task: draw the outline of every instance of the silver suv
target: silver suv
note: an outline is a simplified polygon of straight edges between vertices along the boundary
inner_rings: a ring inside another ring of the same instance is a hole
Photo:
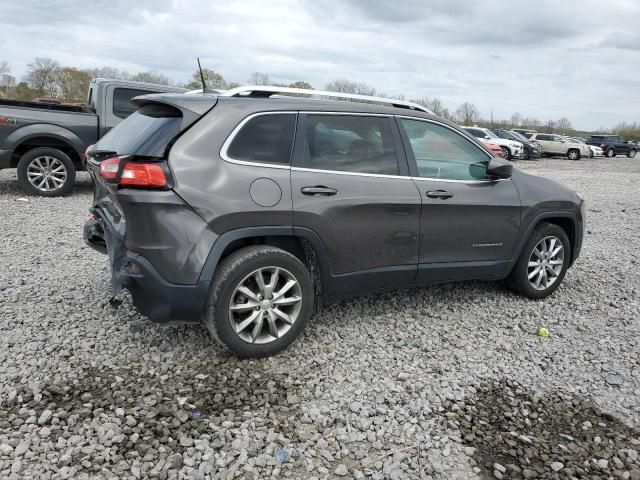
[[[242,87],[216,95],[160,94],[135,98],[139,109],[99,141],[88,154],[87,167],[95,184],[92,218],[85,226],[84,237],[90,246],[109,255],[112,271],[112,295],[117,295],[123,286],[131,292],[136,308],[153,320],[203,320],[212,335],[241,357],[262,357],[279,352],[297,338],[319,305],[355,295],[446,281],[477,279],[500,280],[527,297],[540,299],[554,292],[579,254],[583,236],[583,204],[578,194],[552,181],[514,170],[511,163],[494,156],[479,141],[459,127],[410,102],[279,87]]]

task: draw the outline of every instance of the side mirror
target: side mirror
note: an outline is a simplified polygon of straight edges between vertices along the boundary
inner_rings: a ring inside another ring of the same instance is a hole
[[[486,170],[487,174],[492,177],[499,178],[509,178],[512,176],[513,168],[513,164],[509,161],[502,158],[495,157],[490,160]]]
[[[490,139],[491,137],[489,135],[485,135],[484,138],[485,139]]]

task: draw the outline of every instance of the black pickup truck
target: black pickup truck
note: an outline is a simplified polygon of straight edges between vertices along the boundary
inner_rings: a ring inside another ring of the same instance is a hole
[[[136,109],[130,99],[140,95],[167,92],[185,92],[183,88],[120,80],[94,79],[90,84],[86,106],[0,100],[0,169],[17,168],[18,182],[27,193],[43,196],[57,196],[67,194],[73,187],[76,171],[83,168],[82,158],[86,149]]]
[[[623,154],[630,158],[634,158],[638,149],[638,144],[631,142],[626,142],[623,137],[616,135],[591,135],[586,141],[587,144],[592,145],[599,146],[607,157],[614,157]]]

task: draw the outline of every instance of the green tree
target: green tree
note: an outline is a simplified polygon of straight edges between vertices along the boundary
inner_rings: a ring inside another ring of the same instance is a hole
[[[23,100],[28,101],[38,96],[38,92],[30,88],[28,82],[24,81],[17,84],[14,90],[14,98],[17,100]]]
[[[88,72],[71,67],[64,67],[58,72],[57,81],[60,98],[67,102],[74,103],[80,103],[86,101],[87,92],[90,80],[90,76]]]
[[[28,67],[26,78],[30,86],[41,96],[47,96],[54,97],[57,93],[57,78],[60,70],[60,66],[58,62],[50,58],[41,57],[37,57]]]

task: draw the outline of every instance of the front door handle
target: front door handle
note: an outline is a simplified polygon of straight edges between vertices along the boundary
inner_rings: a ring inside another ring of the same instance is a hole
[[[331,196],[337,194],[338,192],[337,190],[326,186],[318,185],[320,186],[308,186],[301,188],[301,193],[305,195],[314,196]]]
[[[426,194],[427,197],[431,198],[448,199],[453,197],[454,195],[451,193],[444,190],[437,190],[433,191],[427,191]]]

